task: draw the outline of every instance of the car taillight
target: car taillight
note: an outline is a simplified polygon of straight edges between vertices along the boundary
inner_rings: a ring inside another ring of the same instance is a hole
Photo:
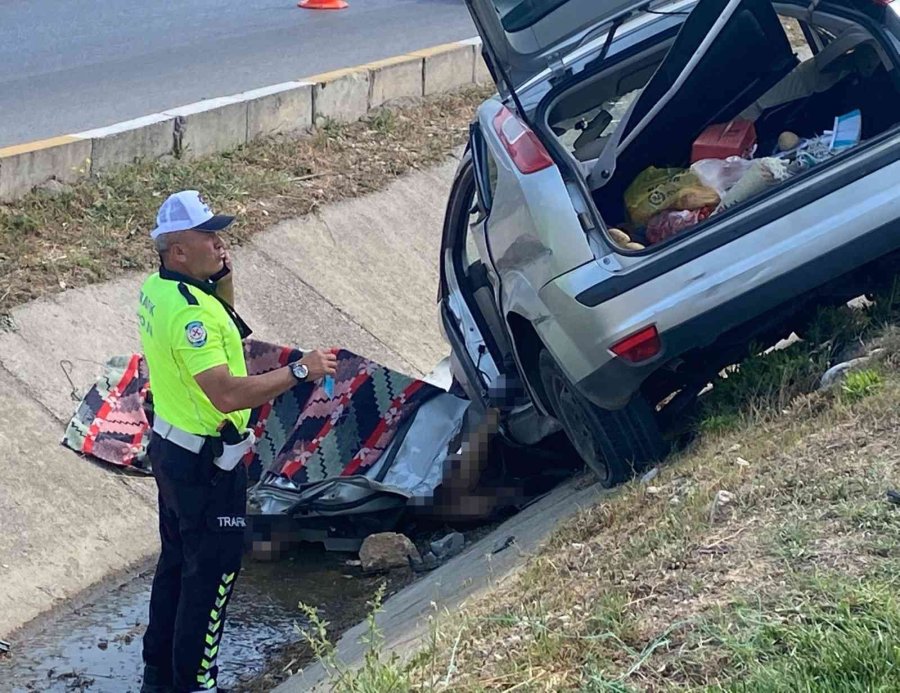
[[[648,360],[660,353],[662,345],[656,326],[650,326],[622,340],[611,347],[611,351],[618,356],[632,363],[637,363]]]
[[[529,128],[506,107],[502,107],[493,120],[493,126],[500,139],[519,171],[524,174],[528,174],[553,166],[553,161],[550,156],[533,131]]]

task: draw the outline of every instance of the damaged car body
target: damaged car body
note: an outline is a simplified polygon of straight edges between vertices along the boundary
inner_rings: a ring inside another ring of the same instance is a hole
[[[892,5],[868,0],[774,2],[767,0],[676,0],[657,2],[574,0],[466,0],[483,41],[483,56],[498,85],[498,95],[481,104],[449,197],[443,232],[439,302],[442,326],[452,349],[453,376],[475,405],[502,410],[504,435],[529,445],[561,428],[604,485],[613,486],[667,452],[664,434],[722,368],[741,360],[752,343],[772,343],[795,332],[802,337],[812,306],[843,303],[892,280],[900,253],[900,107],[900,21]]]

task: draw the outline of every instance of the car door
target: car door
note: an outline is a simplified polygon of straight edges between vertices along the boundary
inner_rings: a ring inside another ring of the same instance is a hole
[[[440,302],[440,317],[443,329],[452,349],[451,362],[455,377],[471,400],[483,407],[509,408],[523,402],[524,394],[512,356],[508,336],[496,304],[496,290],[490,277],[495,276],[485,235],[489,209],[489,192],[477,182],[481,175],[470,147],[460,166],[452,188],[445,216],[441,255]],[[477,132],[477,126],[473,126],[472,147],[481,147]]]

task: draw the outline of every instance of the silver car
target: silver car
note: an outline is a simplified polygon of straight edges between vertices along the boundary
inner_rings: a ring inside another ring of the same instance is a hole
[[[478,407],[501,409],[505,436],[530,445],[562,428],[580,455],[608,487],[667,452],[662,431],[678,418],[722,368],[745,357],[750,343],[771,343],[793,332],[802,333],[815,305],[843,302],[869,292],[895,274],[900,245],[900,20],[890,0],[698,0],[466,0],[483,42],[482,54],[498,86],[498,95],[481,104],[450,194],[444,225],[439,299],[442,327],[451,347],[454,378]],[[726,154],[730,127],[753,123],[753,149]],[[696,141],[718,127],[723,154],[697,161]],[[716,198],[703,207],[685,191],[684,172]],[[637,181],[663,170],[669,179],[644,191]]]

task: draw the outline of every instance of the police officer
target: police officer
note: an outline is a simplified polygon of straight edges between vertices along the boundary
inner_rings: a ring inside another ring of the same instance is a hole
[[[235,311],[231,258],[218,233],[233,221],[233,217],[213,214],[197,191],[188,190],[171,195],[160,207],[152,234],[162,265],[142,286],[138,313],[141,341],[149,371],[154,417],[148,452],[158,487],[161,552],[152,586],[149,623],[143,642],[144,675],[142,693],[216,691],[216,659],[222,636],[224,616],[241,564],[246,496],[246,470],[240,459],[254,442],[247,428],[250,411],[301,382],[316,380],[335,372],[336,356],[319,350],[305,354],[298,362],[262,375],[248,376],[241,342],[251,332]]]

